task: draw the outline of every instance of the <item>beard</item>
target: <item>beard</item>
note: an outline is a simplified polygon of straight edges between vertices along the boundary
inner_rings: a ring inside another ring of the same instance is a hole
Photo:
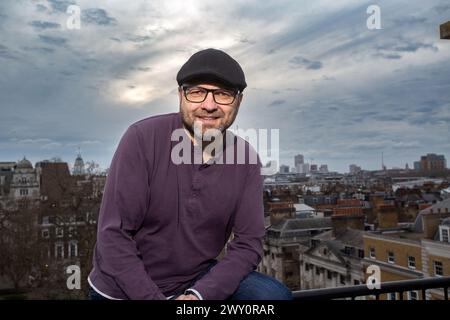
[[[237,113],[237,109],[234,109],[231,114],[229,119],[225,123],[221,123],[216,126],[206,126],[200,121],[194,119],[197,117],[208,117],[206,116],[215,117],[219,117],[219,119],[223,119],[224,114],[212,113],[211,114],[205,113],[191,113],[181,106],[180,107],[180,111],[183,125],[190,134],[197,139],[202,139],[204,135],[205,138],[217,136],[220,133],[224,133],[233,123],[236,117]]]

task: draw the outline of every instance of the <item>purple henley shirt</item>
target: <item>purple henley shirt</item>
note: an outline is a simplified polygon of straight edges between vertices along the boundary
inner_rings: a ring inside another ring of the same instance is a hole
[[[234,236],[228,244],[225,256],[204,276],[191,287],[199,292],[205,300],[220,300],[228,298],[237,288],[241,280],[257,266],[261,259],[262,239],[264,235],[262,179],[259,158],[257,164],[220,164],[216,163],[196,164],[174,164],[171,159],[172,147],[180,142],[171,140],[172,131],[183,127],[179,112],[146,118],[131,125],[123,136],[113,157],[104,192],[99,217],[97,238],[93,259],[93,269],[88,278],[95,288],[106,295],[118,299],[164,299],[192,281],[221,253],[232,231]],[[236,147],[239,137],[235,137],[232,144],[225,148]],[[244,142],[247,152],[255,152],[248,143]]]

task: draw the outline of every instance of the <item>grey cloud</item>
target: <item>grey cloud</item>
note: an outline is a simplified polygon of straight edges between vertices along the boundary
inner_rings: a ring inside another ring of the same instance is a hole
[[[151,71],[153,69],[150,67],[130,67],[130,70],[145,72]]]
[[[431,44],[417,43],[411,43],[401,46],[397,46],[393,48],[393,50],[401,52],[415,52],[420,49],[422,48],[427,49],[431,49],[434,51],[438,51],[438,48],[435,46]]]
[[[302,67],[309,70],[317,70],[322,68],[323,66],[322,62],[318,61],[313,61],[300,56],[295,56],[297,57],[293,57],[289,62],[299,67]]]
[[[373,117],[373,119],[381,121],[400,121],[404,120],[405,116],[403,115],[381,115]]]
[[[128,37],[127,35],[127,40],[128,40],[132,42],[139,43],[147,41],[152,39],[152,37],[148,36],[133,35],[129,35]]]
[[[435,7],[435,9],[438,13],[442,13],[450,10],[450,5],[446,4],[447,5],[442,4],[444,5],[439,5]]]
[[[37,20],[30,22],[31,23],[29,24],[37,30],[51,29],[55,29],[60,27],[60,24],[46,21],[40,21]]]
[[[36,6],[36,10],[39,12],[43,12],[47,10],[47,7],[41,4],[37,4]]]
[[[53,10],[60,12],[66,12],[68,7],[71,5],[75,5],[76,3],[75,1],[67,0],[47,0],[48,4],[49,3]]]
[[[66,44],[67,40],[67,39],[60,37],[49,36],[43,35],[39,35],[40,40],[45,43],[52,45],[58,46],[62,46]]]
[[[43,47],[24,47],[22,48],[26,51],[30,51],[34,52],[41,53],[45,54],[52,53],[55,51],[53,48]]]
[[[424,23],[428,20],[427,19],[422,17],[417,17],[412,16],[408,17],[401,19],[394,20],[394,23],[398,26],[411,26],[415,24],[419,24]]]
[[[82,10],[81,14],[81,18],[83,22],[88,23],[105,26],[113,25],[117,25],[117,20],[114,18],[109,16],[107,12],[103,9],[99,8],[90,8],[88,9]]]
[[[434,51],[438,51],[438,49],[435,45],[419,42],[415,42],[407,40],[400,40],[401,44],[395,43],[384,44],[384,45],[378,47],[377,49],[382,52],[383,51],[391,51],[392,55],[392,51],[397,52],[415,52],[419,50],[420,49],[430,49]]]
[[[374,56],[385,58],[384,59],[392,60],[396,60],[401,59],[402,56],[396,53],[379,53]]]
[[[273,101],[268,105],[271,106],[276,106],[284,104],[287,101],[282,99],[278,99]]]
[[[75,75],[75,73],[70,71],[62,71],[59,73],[65,76],[71,76]]]
[[[0,45],[0,58],[15,60],[19,59],[17,58],[19,57],[15,56],[9,48],[1,44]]]

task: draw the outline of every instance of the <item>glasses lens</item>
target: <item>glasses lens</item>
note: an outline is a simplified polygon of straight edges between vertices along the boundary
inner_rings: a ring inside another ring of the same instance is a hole
[[[232,91],[220,89],[210,90],[204,88],[198,87],[193,87],[191,88],[185,88],[185,96],[188,101],[196,103],[202,103],[206,98],[208,92],[212,92],[214,96],[214,101],[219,104],[230,104],[234,102],[235,97],[236,93]]]
[[[201,88],[190,88],[186,90],[186,99],[192,102],[203,102],[207,94],[207,91]]]
[[[216,90],[214,93],[214,98],[217,103],[222,104],[231,104],[234,100],[235,94],[232,92],[224,90]]]

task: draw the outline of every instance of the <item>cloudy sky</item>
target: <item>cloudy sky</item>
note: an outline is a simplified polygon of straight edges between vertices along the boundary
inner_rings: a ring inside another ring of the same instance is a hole
[[[25,156],[33,162],[57,156],[73,164],[79,146],[85,161],[94,160],[104,168],[108,166],[121,135],[131,123],[149,116],[178,110],[175,76],[181,65],[197,50],[212,47],[225,50],[237,59],[245,71],[248,85],[236,124],[241,128],[280,129],[280,154],[282,163],[293,165],[293,155],[300,153],[317,164],[328,164],[330,170],[348,171],[348,164],[355,163],[366,169],[380,169],[382,151],[387,167],[403,167],[427,153],[444,154],[450,161],[450,40],[439,40],[438,25],[450,19],[450,5],[447,0],[369,1],[360,0],[270,1],[215,1],[27,0],[1,0],[0,9],[0,161],[16,161]],[[381,30],[367,29],[367,7],[375,3],[381,10]],[[81,29],[69,29],[67,7],[75,3],[81,10]]]

